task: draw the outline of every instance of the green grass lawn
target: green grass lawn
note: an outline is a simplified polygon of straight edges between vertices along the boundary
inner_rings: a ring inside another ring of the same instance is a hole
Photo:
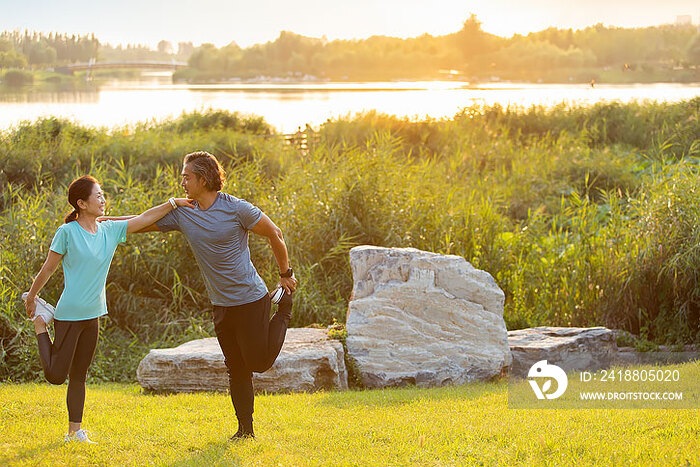
[[[63,444],[63,434],[66,429],[65,388],[42,384],[0,384],[0,465],[447,465],[700,465],[700,418],[697,410],[513,410],[507,406],[507,384],[501,382],[432,389],[402,389],[257,396],[255,417],[257,441],[227,442],[237,427],[229,397],[223,394],[144,395],[136,385],[101,384],[88,386],[84,427],[92,432],[97,445]]]

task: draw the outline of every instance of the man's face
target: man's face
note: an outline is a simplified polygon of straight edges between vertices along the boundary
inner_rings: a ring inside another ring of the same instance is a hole
[[[193,198],[197,197],[201,193],[206,190],[202,179],[192,172],[189,167],[189,164],[185,164],[182,171],[181,175],[182,179],[181,181],[181,185],[184,189],[188,197]]]

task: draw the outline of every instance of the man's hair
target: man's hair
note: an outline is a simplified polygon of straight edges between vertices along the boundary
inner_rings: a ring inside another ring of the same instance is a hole
[[[185,156],[184,161],[184,165],[189,165],[189,169],[197,176],[203,179],[206,188],[211,191],[220,191],[225,181],[225,173],[224,169],[215,157],[211,154],[205,151],[196,151]]]

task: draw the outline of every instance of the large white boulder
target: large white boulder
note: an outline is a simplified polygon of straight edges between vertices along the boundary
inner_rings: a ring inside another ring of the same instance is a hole
[[[387,248],[361,246],[351,249],[350,256],[354,286],[347,317],[347,349],[350,357],[355,361],[363,383],[369,387],[386,387],[413,384],[424,387],[466,383],[472,381],[489,379],[502,374],[512,362],[503,314],[505,296],[489,273],[473,268],[463,257],[437,254],[410,248]]]
[[[323,389],[347,389],[347,375],[342,344],[338,340],[328,339],[326,329],[298,328],[288,329],[285,341],[280,354],[271,369],[263,373],[254,373],[254,384],[256,391],[277,392],[307,392]],[[143,388],[150,391],[168,392],[224,391],[229,388],[228,377],[222,352],[216,338],[207,338],[191,341],[171,349],[152,349],[140,363],[137,372],[137,379]]]

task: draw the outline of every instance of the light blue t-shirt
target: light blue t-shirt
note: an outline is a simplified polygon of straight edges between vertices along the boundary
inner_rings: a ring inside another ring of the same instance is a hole
[[[105,285],[110,265],[117,246],[126,240],[127,228],[127,221],[106,221],[98,223],[97,234],[92,234],[83,229],[76,220],[58,227],[49,249],[63,256],[64,289],[56,306],[55,319],[67,321],[80,321],[94,318],[107,314]]]
[[[174,230],[182,232],[190,245],[203,276],[205,284],[212,305],[231,307],[251,303],[260,299],[267,294],[266,285],[257,272],[251,260],[248,244],[249,230],[253,228],[262,217],[262,211],[251,203],[228,194],[219,192],[214,202],[208,209],[204,210],[194,201],[195,208],[177,208],[155,223],[163,233]]]

